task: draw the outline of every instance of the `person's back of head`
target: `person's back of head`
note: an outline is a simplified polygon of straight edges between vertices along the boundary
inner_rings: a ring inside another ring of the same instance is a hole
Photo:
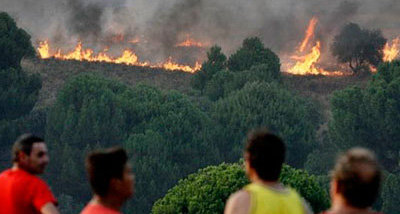
[[[381,181],[381,170],[375,155],[369,150],[361,148],[352,148],[344,154],[340,156],[336,163],[334,170],[332,172],[332,178],[336,185],[336,193],[341,195],[345,200],[347,204],[353,207],[361,209],[371,207],[378,195]]]
[[[124,149],[120,148],[113,148],[106,150],[93,152],[89,154],[86,160],[86,166],[90,184],[94,193],[101,197],[105,197],[111,194],[116,194],[122,198],[126,199],[130,197],[133,193],[133,179],[127,162],[128,158],[127,154]]]
[[[260,129],[254,131],[250,133],[247,139],[247,145],[245,151],[245,159],[249,164],[250,168],[254,169],[256,173],[259,178],[265,181],[277,181],[279,178],[281,172],[282,166],[285,160],[286,147],[283,141],[277,136],[269,132],[265,129]]]

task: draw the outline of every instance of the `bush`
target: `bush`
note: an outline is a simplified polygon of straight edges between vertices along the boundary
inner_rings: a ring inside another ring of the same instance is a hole
[[[223,164],[216,166],[211,166],[204,168],[182,180],[174,187],[168,191],[166,195],[155,203],[152,209],[152,213],[156,214],[161,213],[223,213],[226,201],[230,195],[244,186],[249,183],[241,164]],[[327,193],[324,189],[320,187],[315,177],[310,175],[303,171],[294,169],[288,166],[284,166],[280,179],[284,184],[292,187],[298,191],[311,205],[314,211],[317,212],[324,210],[329,207],[329,202]]]

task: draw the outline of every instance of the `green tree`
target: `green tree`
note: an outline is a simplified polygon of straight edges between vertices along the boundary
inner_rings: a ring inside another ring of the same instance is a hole
[[[267,64],[262,64],[253,66],[248,70],[243,71],[239,72],[231,72],[227,70],[221,70],[214,74],[213,78],[207,82],[204,90],[204,94],[213,101],[215,101],[219,99],[237,91],[243,88],[246,83],[251,82],[281,82],[281,75],[279,69],[273,65]]]
[[[211,101],[215,101],[223,97],[228,94],[234,90],[235,89],[230,86],[233,86],[233,82],[235,78],[235,75],[231,72],[227,70],[221,70],[214,74],[213,78],[207,82],[204,89],[204,93]]]
[[[290,165],[301,167],[310,151],[315,140],[315,130],[319,123],[319,113],[309,101],[296,96],[276,83],[254,82],[246,84],[241,90],[217,101],[211,111],[211,115],[218,125],[215,129],[216,135],[214,142],[218,142],[219,150],[224,157],[223,160],[228,161],[236,161],[240,157],[243,146],[243,141],[248,130],[264,126],[277,133],[287,143],[288,151],[288,156],[287,160]]]
[[[109,147],[115,145],[123,145],[130,153],[133,158],[132,165],[138,180],[135,199],[126,207],[130,212],[141,213],[148,213],[154,201],[158,198],[179,179],[200,167],[220,161],[218,152],[208,133],[212,122],[207,116],[185,96],[175,91],[164,92],[154,88],[142,85],[129,87],[121,83],[91,74],[84,74],[69,80],[59,93],[56,102],[49,112],[46,138],[50,143],[51,151],[56,151],[51,155],[58,157],[53,163],[49,174],[54,175],[50,180],[53,186],[57,186],[56,195],[64,194],[72,197],[73,201],[85,203],[89,200],[90,194],[85,176],[85,171],[82,165],[86,152],[97,147]]]
[[[9,68],[10,67],[16,68],[20,68],[20,63],[21,59],[25,56],[34,56],[35,52],[30,40],[31,36],[22,29],[18,28],[15,22],[8,14],[4,12],[0,12],[0,70]]]
[[[381,196],[381,199],[383,202],[381,211],[387,214],[393,214],[398,213],[398,212],[400,208],[400,198],[398,197],[400,194],[400,175],[390,174],[385,178],[383,185]]]
[[[267,64],[273,68],[269,71],[280,71],[280,61],[277,55],[269,49],[264,47],[264,45],[258,37],[252,37],[244,40],[241,48],[236,51],[233,55],[231,55],[227,63],[227,66],[230,71],[241,71],[250,69],[253,65]]]
[[[342,90],[335,93],[331,101],[332,107],[332,120],[329,126],[329,132],[332,139],[340,149],[347,149],[354,146],[361,146],[369,148],[376,152],[386,169],[392,172],[399,169],[400,131],[400,126],[398,122],[400,119],[400,62],[396,61],[391,63],[386,63],[380,66],[377,73],[364,90],[358,87],[353,87]]]
[[[358,73],[362,70],[369,65],[378,66],[382,62],[383,54],[383,48],[386,42],[386,40],[382,35],[381,31],[375,30],[361,29],[359,25],[353,23],[349,23],[343,27],[341,31],[334,39],[331,49],[333,54],[337,59],[341,63],[348,63],[350,68],[352,69],[354,73]]]
[[[200,170],[196,173],[190,175],[186,178],[179,181],[177,185],[170,189],[166,195],[155,203],[151,212],[155,214],[160,213],[223,213],[226,201],[231,194],[249,183],[241,164],[226,164],[224,163],[218,166],[210,166]],[[306,173],[305,171],[294,169],[288,166],[284,166],[280,179],[284,184],[292,187],[298,191],[311,205],[316,213],[329,207],[329,201],[327,193],[324,189],[320,187],[315,177]]]
[[[143,132],[136,133],[131,135],[128,140],[124,142],[124,146],[128,151],[132,153],[134,170],[137,175],[137,198],[135,198],[135,203],[127,207],[131,212],[148,213],[151,206],[156,199],[160,197],[181,178],[201,167],[220,161],[218,152],[209,137],[208,130],[211,126],[211,122],[209,118],[195,106],[185,97],[175,92],[171,92],[163,95],[162,103],[158,104],[159,108],[159,115],[155,116],[145,123],[143,123]]]
[[[226,63],[226,56],[221,52],[221,48],[218,46],[213,46],[207,53],[207,61],[206,61],[202,64],[202,68],[193,76],[192,83],[193,88],[200,90],[202,92],[207,82],[211,79],[212,79],[213,75],[219,71],[225,69]]]
[[[0,120],[6,119],[7,120],[11,120],[16,119],[29,113],[32,109],[37,101],[42,84],[41,79],[39,75],[30,75],[20,70],[11,68],[4,70],[0,70]]]

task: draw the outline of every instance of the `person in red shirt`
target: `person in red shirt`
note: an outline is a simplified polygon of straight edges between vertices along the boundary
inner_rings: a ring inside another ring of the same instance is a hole
[[[12,151],[13,164],[12,168],[4,171],[0,174],[0,213],[15,214],[57,214],[59,213],[56,207],[57,202],[47,184],[36,175],[43,174],[46,167],[49,162],[49,158],[46,145],[43,139],[30,134],[26,134],[19,137],[14,144]]]
[[[127,153],[121,148],[112,148],[107,150],[94,152],[89,155],[86,160],[86,167],[90,184],[94,193],[94,195],[92,199],[81,212],[81,214],[119,214],[122,206],[133,194],[134,186],[134,177],[127,162],[128,160]]]
[[[340,156],[336,163],[335,167],[332,172],[332,177],[330,193],[331,194],[332,204],[330,209],[322,214],[344,214],[348,213],[367,214],[378,214],[370,209],[379,194],[379,189],[381,181],[381,176],[382,172],[374,154],[369,150],[362,148],[352,148],[344,154]]]

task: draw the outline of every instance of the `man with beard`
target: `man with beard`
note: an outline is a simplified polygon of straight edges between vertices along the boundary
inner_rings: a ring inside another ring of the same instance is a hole
[[[57,214],[59,213],[56,207],[57,202],[47,184],[40,178],[37,175],[43,174],[46,167],[49,162],[49,158],[47,148],[44,140],[36,136],[30,134],[26,134],[19,137],[13,145],[12,153],[13,167],[0,173],[0,203],[1,213],[14,214],[36,214],[40,213],[45,214]]]

